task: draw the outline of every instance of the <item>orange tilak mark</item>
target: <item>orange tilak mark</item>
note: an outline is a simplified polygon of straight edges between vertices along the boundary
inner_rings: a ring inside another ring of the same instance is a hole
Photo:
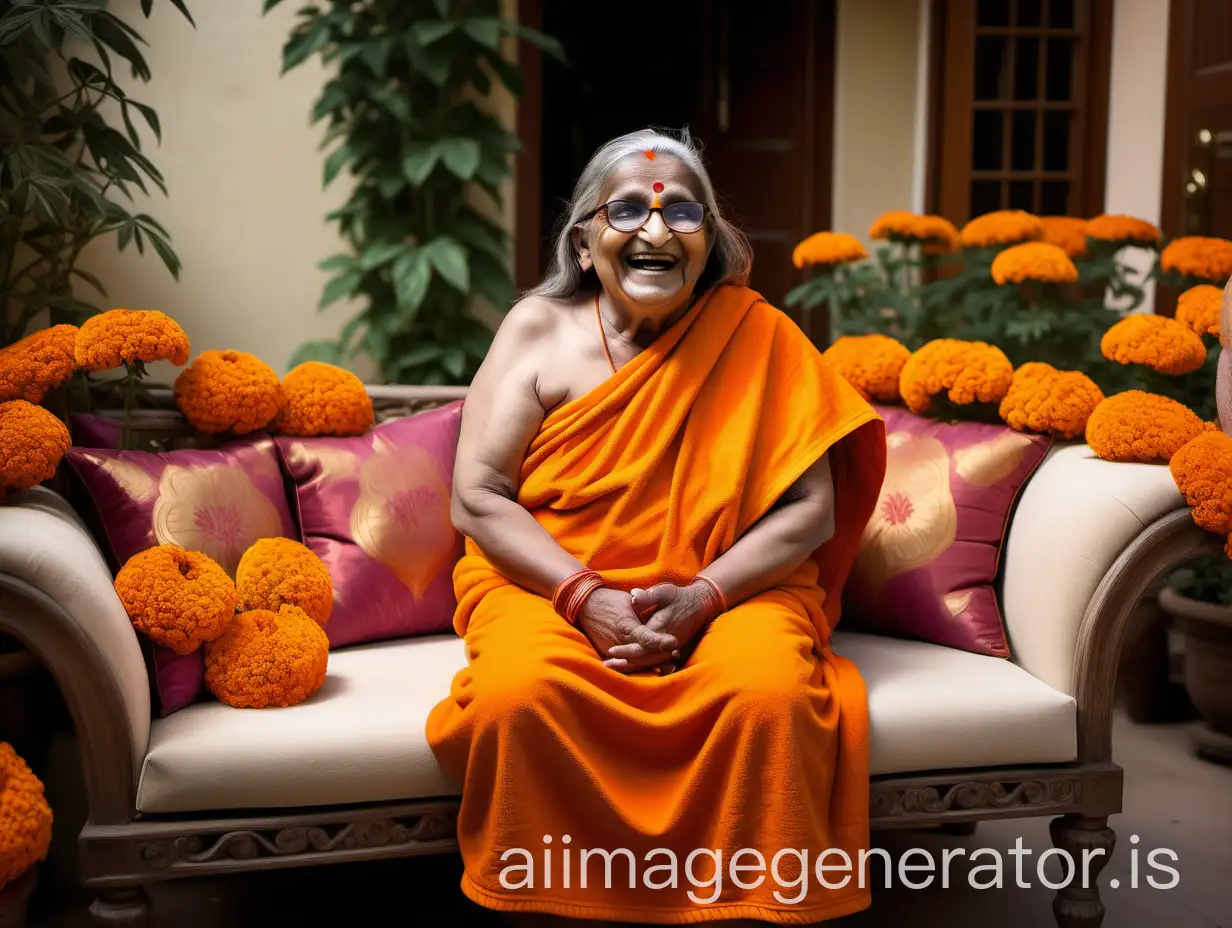
[[[662,208],[662,204],[658,195],[662,193],[664,189],[664,186],[662,182],[655,182],[652,186],[655,196],[650,208]]]
[[[643,153],[647,160],[655,160],[656,156],[656,152],[653,150],[645,150]]]

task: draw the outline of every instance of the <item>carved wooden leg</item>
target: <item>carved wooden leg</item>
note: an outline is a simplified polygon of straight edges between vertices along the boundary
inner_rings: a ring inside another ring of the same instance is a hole
[[[1115,832],[1107,826],[1107,817],[1084,817],[1080,815],[1067,815],[1051,820],[1050,833],[1054,846],[1067,852],[1074,863],[1074,875],[1066,886],[1058,890],[1053,905],[1054,915],[1059,928],[1100,928],[1106,910],[1099,897],[1098,879],[1100,874],[1111,858],[1115,845]],[[1086,878],[1084,886],[1084,867]]]
[[[143,887],[124,888],[100,890],[95,900],[90,907],[90,913],[97,928],[146,928],[150,912],[150,897]]]

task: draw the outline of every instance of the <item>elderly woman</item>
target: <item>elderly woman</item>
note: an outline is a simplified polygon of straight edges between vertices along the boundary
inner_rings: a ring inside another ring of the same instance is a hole
[[[585,919],[670,924],[745,919],[797,925],[864,909],[870,901],[858,854],[868,843],[867,701],[858,671],[829,648],[843,582],[885,475],[885,427],[872,408],[834,372],[793,322],[744,285],[752,262],[748,243],[720,213],[708,175],[691,140],[643,130],[605,143],[581,174],[546,280],[510,311],[467,395],[455,467],[453,520],[468,541],[455,573],[457,633],[465,637],[470,661],[428,719],[427,736],[442,766],[463,788],[458,828],[466,895],[488,909]]]

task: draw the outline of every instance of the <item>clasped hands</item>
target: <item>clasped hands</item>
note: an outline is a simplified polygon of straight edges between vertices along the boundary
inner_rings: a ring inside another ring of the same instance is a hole
[[[704,581],[698,580],[683,586],[663,582],[647,589],[636,589],[629,593],[601,587],[588,596],[578,616],[578,624],[609,668],[628,674],[644,672],[663,674],[677,670],[683,652],[717,613],[713,597],[709,596]]]

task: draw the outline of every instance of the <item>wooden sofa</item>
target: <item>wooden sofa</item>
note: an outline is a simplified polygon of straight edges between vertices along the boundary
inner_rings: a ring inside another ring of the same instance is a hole
[[[422,733],[424,718],[466,659],[461,641],[451,634],[345,649],[331,655],[329,678],[317,697],[293,709],[244,712],[210,701],[152,720],[146,670],[137,638],[113,590],[111,573],[82,521],[59,495],[42,488],[13,496],[0,510],[0,630],[22,640],[52,672],[72,713],[81,748],[90,813],[80,837],[82,881],[97,893],[91,910],[98,925],[138,928],[150,913],[145,883],[200,875],[453,852],[458,789],[439,771]],[[999,591],[1014,654],[1012,663],[923,643],[838,631],[834,649],[856,661],[867,681],[872,728],[872,826],[972,823],[983,819],[1050,816],[1053,842],[1081,860],[1082,848],[1114,848],[1107,816],[1121,811],[1122,775],[1110,748],[1117,659],[1136,605],[1150,586],[1174,565],[1215,548],[1213,537],[1196,528],[1165,466],[1104,463],[1081,443],[1053,449],[1020,496],[1006,540]],[[1059,891],[1053,909],[1062,928],[1098,927],[1104,914],[1097,890],[1074,885]],[[458,389],[373,387],[375,401],[407,411],[459,397]]]

